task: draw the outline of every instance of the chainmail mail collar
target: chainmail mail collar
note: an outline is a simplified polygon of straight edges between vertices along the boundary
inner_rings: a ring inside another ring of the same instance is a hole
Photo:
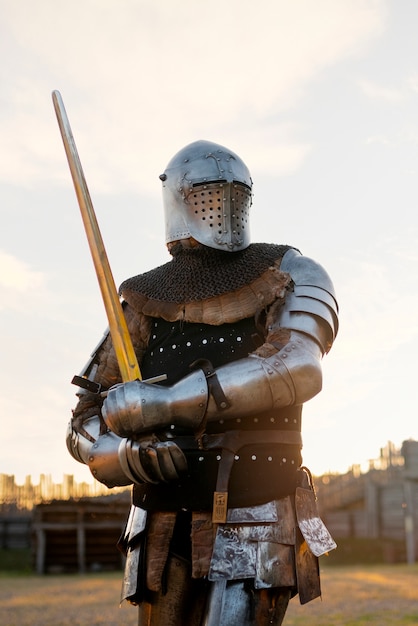
[[[282,257],[291,246],[260,243],[251,245],[244,250],[231,253],[204,247],[185,249],[179,246],[171,250],[173,257],[171,261],[148,272],[128,279],[121,284],[120,293],[126,302],[138,312],[153,317],[161,317],[169,321],[180,320],[218,324],[236,321],[253,315],[279,297],[284,297],[284,289],[291,278],[279,270]]]
[[[123,282],[120,288],[120,292],[123,296],[128,292],[140,293],[151,299],[167,302],[182,303],[203,300],[219,295],[235,291],[246,285],[250,284],[279,259],[281,259],[290,246],[270,244],[253,244],[242,251],[232,253],[217,250],[206,247],[173,251],[173,260],[146,273],[130,278]]]

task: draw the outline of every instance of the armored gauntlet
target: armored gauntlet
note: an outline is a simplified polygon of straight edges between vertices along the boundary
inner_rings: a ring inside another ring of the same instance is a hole
[[[67,446],[72,456],[77,460],[88,465],[95,478],[110,488],[135,483],[156,483],[177,480],[187,469],[187,461],[181,449],[172,441],[161,441],[154,435],[150,433],[134,441],[121,437],[110,431],[100,434],[100,421],[99,416],[94,416],[85,421],[81,429],[74,420],[69,424],[67,434]]]
[[[104,420],[111,431],[122,437],[131,437],[139,433],[158,430],[172,423],[197,429],[205,416],[208,399],[208,387],[205,376],[202,370],[197,370],[170,387],[136,381],[125,383],[110,389],[102,409]]]

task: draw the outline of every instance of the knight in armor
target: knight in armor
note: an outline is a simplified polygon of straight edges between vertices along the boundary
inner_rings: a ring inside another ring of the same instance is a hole
[[[120,543],[127,557],[122,597],[139,607],[139,623],[148,626],[281,625],[289,600],[298,594],[301,604],[320,596],[318,556],[335,546],[317,514],[312,512],[315,499],[310,472],[302,466],[301,414],[303,404],[322,390],[321,359],[331,348],[338,329],[338,308],[331,279],[322,267],[292,246],[250,242],[249,215],[252,199],[252,179],[244,162],[228,148],[206,141],[197,141],[178,151],[160,177],[162,183],[167,245],[173,259],[160,267],[124,281],[120,288],[124,312],[144,381],[122,383],[110,335],[105,335],[83,373],[101,392],[81,390],[66,437],[69,451],[76,460],[88,464],[95,478],[109,487],[133,484],[131,512]],[[167,377],[159,382],[146,382],[163,374]]]

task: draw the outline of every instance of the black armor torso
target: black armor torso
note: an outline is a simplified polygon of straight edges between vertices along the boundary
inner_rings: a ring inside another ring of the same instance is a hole
[[[190,366],[198,359],[208,359],[215,368],[235,360],[245,357],[264,341],[253,317],[236,323],[217,326],[179,322],[170,322],[160,319],[154,319],[149,345],[141,365],[144,378],[166,373],[168,377],[164,384],[172,385],[190,372]],[[258,504],[284,496],[294,491],[301,462],[299,446],[272,444],[254,444],[243,448],[237,453],[229,484],[229,502],[232,507]],[[186,509],[211,509],[219,462],[219,451],[199,449],[191,431],[172,427],[168,432],[158,434],[163,438],[172,438],[185,450],[189,468],[188,476],[177,483],[135,486],[134,502],[143,508],[159,510]],[[207,425],[206,433],[217,433],[229,430],[301,430],[301,406],[293,406],[248,418],[212,422]]]
[[[141,363],[141,370],[144,378],[148,378],[162,374],[167,374],[167,379],[164,384],[171,385],[190,373],[192,364],[198,359],[205,359],[210,361],[215,368],[238,359],[247,357],[249,353],[254,351],[265,340],[258,331],[253,317],[233,324],[225,324],[217,326],[184,322],[168,322],[162,319],[154,319],[149,344],[145,355]]]

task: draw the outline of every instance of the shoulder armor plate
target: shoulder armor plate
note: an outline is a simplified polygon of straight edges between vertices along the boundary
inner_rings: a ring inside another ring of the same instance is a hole
[[[280,326],[304,332],[314,338],[321,346],[324,352],[328,352],[338,332],[338,304],[336,300],[334,286],[329,276],[322,266],[313,260],[300,254],[296,249],[290,249],[283,257],[280,270],[289,274],[294,284],[294,289],[287,297],[278,320]]]
[[[335,297],[335,292],[333,284],[328,274],[322,266],[315,261],[303,255],[298,251],[294,249],[290,249],[284,254],[280,267],[281,271],[289,273],[295,285],[309,285],[319,287],[328,292],[334,299],[338,311],[338,306]]]

